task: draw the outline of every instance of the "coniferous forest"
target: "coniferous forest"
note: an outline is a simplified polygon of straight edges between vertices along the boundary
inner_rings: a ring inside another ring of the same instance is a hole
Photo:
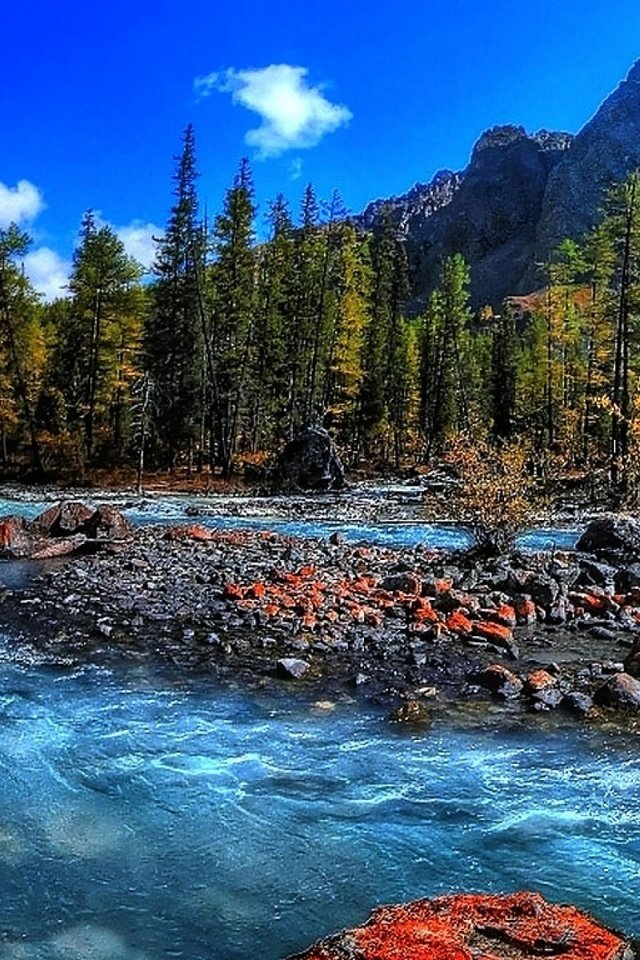
[[[40,301],[20,266],[31,239],[14,225],[0,232],[0,465],[4,475],[84,480],[95,471],[146,470],[213,474],[227,479],[247,465],[269,459],[307,422],[322,423],[333,435],[347,463],[379,470],[433,462],[458,438],[497,445],[524,444],[531,450],[531,463],[542,471],[551,463],[603,475],[623,490],[638,469],[640,262],[640,176],[635,173],[608,193],[599,226],[580,243],[564,241],[544,266],[545,284],[524,303],[514,298],[499,309],[471,310],[468,268],[460,254],[443,260],[440,283],[419,315],[410,309],[411,267],[391,216],[383,213],[374,231],[364,232],[345,210],[338,193],[323,201],[309,184],[297,212],[280,195],[258,216],[249,164],[243,160],[216,216],[203,218],[199,196],[195,136],[189,125],[174,171],[170,212],[150,277],[127,255],[120,239],[90,211],[83,216],[66,297],[48,304]]]

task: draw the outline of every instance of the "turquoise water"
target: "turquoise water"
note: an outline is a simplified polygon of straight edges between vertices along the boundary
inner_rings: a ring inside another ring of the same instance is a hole
[[[15,666],[8,646],[0,670],[0,898],[2,909],[0,957],[18,960],[250,960],[276,960],[337,928],[360,921],[375,904],[455,890],[509,890],[533,887],[552,898],[573,901],[640,937],[637,894],[640,871],[640,769],[637,736],[570,729],[562,731],[456,729],[440,726],[418,736],[394,732],[381,713],[352,704],[318,705],[294,699],[290,689],[259,697],[220,687],[206,677],[188,679],[150,667],[120,674],[87,668],[71,673]]]
[[[452,525],[411,522],[347,523],[322,520],[286,520],[277,516],[267,517],[218,516],[197,512],[199,505],[197,498],[166,497],[142,502],[123,511],[134,525],[200,523],[219,529],[246,529],[271,530],[287,536],[327,538],[337,532],[349,543],[367,542],[390,547],[413,547],[419,545],[442,549],[464,549],[472,543],[470,534],[462,528]],[[527,550],[573,549],[580,533],[576,528],[560,529],[538,528],[521,535],[518,545]],[[49,504],[31,503],[0,498],[0,516],[13,513],[32,519]]]

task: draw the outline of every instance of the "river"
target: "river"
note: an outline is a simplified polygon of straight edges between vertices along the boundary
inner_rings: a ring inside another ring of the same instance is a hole
[[[640,767],[637,762],[638,736],[568,728],[554,731],[441,724],[420,735],[396,734],[380,712],[351,703],[315,704],[284,693],[258,696],[150,667],[122,673],[87,668],[68,673],[15,665],[9,644],[4,646],[0,701],[0,891],[3,938],[0,956],[25,960],[162,960],[173,957],[188,960],[275,960],[333,930],[362,920],[373,905],[455,890],[513,890],[533,887],[551,898],[575,902],[638,937],[637,884],[640,873]]]
[[[135,668],[54,670],[38,663],[25,664],[11,638],[0,638],[0,898],[2,906],[0,957],[9,960],[232,960],[277,960],[338,928],[362,921],[374,905],[458,890],[538,890],[551,899],[574,902],[631,935],[640,937],[636,890],[640,873],[640,772],[637,731],[556,724],[548,728],[465,717],[441,719],[424,734],[408,734],[389,727],[385,711],[353,702],[317,703],[286,690],[257,694],[151,664]],[[395,544],[422,542],[428,529],[431,545],[448,546],[460,530],[416,523],[341,525],[344,536]],[[246,526],[246,520],[162,504],[129,509],[134,522],[199,520],[216,525]],[[339,524],[277,518],[249,520],[252,524],[322,537]],[[546,539],[575,538],[575,531],[535,531],[524,544],[537,549]],[[17,505],[25,515],[35,515],[41,504]]]

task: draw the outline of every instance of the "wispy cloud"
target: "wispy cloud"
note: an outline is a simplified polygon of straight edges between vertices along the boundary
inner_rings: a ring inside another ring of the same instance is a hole
[[[63,258],[49,247],[41,247],[27,253],[23,261],[26,273],[34,287],[43,297],[47,302],[67,295],[66,288],[71,270],[71,262]]]
[[[0,181],[0,227],[7,227],[11,222],[22,223],[35,219],[45,206],[41,191],[27,179],[19,180],[15,187],[9,187]]]
[[[197,78],[194,83],[195,92],[202,97],[215,92],[230,93],[234,105],[240,105],[257,114],[262,119],[259,126],[246,132],[245,142],[256,149],[260,158],[275,157],[289,150],[305,149],[317,145],[323,137],[348,123],[352,118],[352,112],[344,105],[332,103],[324,94],[322,85],[310,86],[307,80],[308,68],[284,64],[272,64],[260,69],[231,69]]]
[[[134,219],[130,224],[112,227],[122,242],[126,252],[140,263],[146,270],[150,269],[155,258],[157,244],[154,239],[162,236],[163,229],[152,223]]]

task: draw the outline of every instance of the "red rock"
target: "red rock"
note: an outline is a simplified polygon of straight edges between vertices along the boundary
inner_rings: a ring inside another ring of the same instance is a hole
[[[0,519],[0,548],[5,549],[11,547],[19,540],[24,538],[24,531],[25,523],[23,518],[11,515]]]
[[[528,692],[533,694],[542,692],[557,684],[557,678],[552,675],[543,669],[538,669],[528,675],[526,681],[526,687]]]
[[[459,635],[468,635],[472,633],[473,629],[473,623],[469,618],[459,611],[452,613],[445,623],[446,629],[451,633]]]
[[[532,599],[528,597],[524,597],[515,602],[515,610],[517,623],[529,625],[536,623],[537,619],[537,609],[535,604]]]
[[[474,633],[488,640],[500,643],[511,642],[513,636],[511,628],[502,625],[491,621],[479,621],[474,623]]]
[[[471,681],[493,692],[506,699],[514,699],[519,696],[523,688],[523,684],[519,677],[500,664],[490,664],[470,677]]]
[[[517,893],[509,895],[487,895],[475,894],[444,896],[429,900],[420,900],[404,905],[378,908],[363,926],[330,937],[289,960],[343,960],[347,957],[357,960],[502,960],[533,960],[542,956],[560,956],[566,960],[637,960],[638,955],[628,942],[573,906],[552,904],[536,893]]]
[[[249,587],[246,595],[254,599],[261,599],[265,597],[266,592],[266,588],[264,583],[260,582],[256,582]]]
[[[69,555],[81,549],[87,542],[87,538],[83,533],[79,533],[67,538],[60,538],[40,541],[35,544],[34,548],[30,554],[30,558],[36,560],[53,558],[60,556]]]
[[[169,529],[164,537],[169,540],[189,540],[199,542],[206,542],[214,540],[216,537],[215,531],[200,525],[195,524],[191,525],[176,526]]]
[[[512,628],[516,626],[517,621],[516,612],[513,606],[505,603],[499,606],[497,610],[492,614],[492,618],[497,623]]]
[[[224,586],[224,596],[229,599],[232,599],[237,601],[243,599],[244,595],[244,590],[241,586],[236,584],[229,583]]]

